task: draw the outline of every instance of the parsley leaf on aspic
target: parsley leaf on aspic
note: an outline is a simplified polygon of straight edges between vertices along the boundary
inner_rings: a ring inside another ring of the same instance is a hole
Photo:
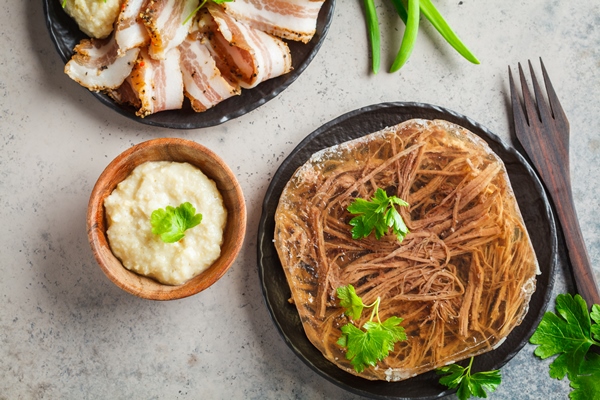
[[[346,313],[354,319],[357,320],[359,319],[362,313],[364,306],[361,298],[356,294],[355,289],[351,284],[346,286],[340,287],[337,290],[337,295],[340,300],[340,305],[344,308]]]
[[[375,366],[378,362],[388,356],[390,351],[393,351],[396,342],[406,340],[405,329],[399,325],[404,319],[394,316],[390,317],[381,323],[378,312],[380,301],[379,296],[373,304],[365,305],[362,300],[356,293],[354,288],[351,284],[337,289],[337,293],[340,300],[340,304],[351,318],[355,320],[359,319],[364,308],[373,308],[369,321],[365,322],[361,328],[356,326],[351,322],[341,327],[342,335],[336,343],[347,349],[346,357],[357,372],[361,372],[368,366]]]
[[[479,372],[471,374],[471,369],[473,361],[473,357],[471,357],[469,364],[466,368],[456,364],[452,364],[436,369],[437,375],[447,375],[440,378],[439,383],[452,389],[458,387],[457,395],[460,400],[465,400],[473,396],[481,398],[487,398],[487,392],[494,392],[501,382],[501,374],[499,370]]]
[[[409,231],[401,216],[395,206],[410,206],[407,202],[395,196],[388,196],[386,192],[381,188],[377,188],[371,200],[366,200],[361,198],[357,198],[351,203],[347,209],[350,213],[358,216],[351,219],[349,223],[353,227],[351,231],[353,239],[360,239],[368,236],[375,230],[375,235],[378,240],[387,233],[388,228],[392,228],[393,233],[397,236],[398,240],[402,241]]]
[[[535,332],[530,339],[530,343],[539,345],[533,353],[543,359],[559,354],[557,358],[550,364],[550,377],[562,380],[568,373],[569,379],[579,374],[581,365],[590,346],[594,344],[600,345],[597,340],[600,332],[597,324],[592,330],[590,317],[585,300],[580,295],[559,294],[556,299],[556,310],[558,315],[547,311]],[[592,317],[596,323],[600,322],[600,307],[594,305]]]
[[[198,225],[202,220],[202,214],[197,214],[195,209],[190,202],[185,202],[177,207],[168,206],[164,209],[158,209],[152,212],[150,220],[152,227],[152,233],[160,236],[164,243],[174,243],[180,240],[185,236],[184,232]]]

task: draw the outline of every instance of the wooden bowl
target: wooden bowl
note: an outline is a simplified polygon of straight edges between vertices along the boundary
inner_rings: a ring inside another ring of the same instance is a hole
[[[112,161],[102,173],[93,189],[89,202],[87,214],[87,234],[95,257],[106,276],[118,286],[124,290],[139,297],[155,300],[173,300],[193,295],[209,287],[225,274],[236,258],[242,246],[246,225],[246,209],[243,194],[240,186],[231,170],[215,153],[196,142],[174,138],[162,138],[143,142],[125,151]],[[199,168],[207,176],[215,182],[221,194],[228,213],[220,257],[205,271],[181,285],[173,286],[164,284],[126,269],[118,258],[111,251],[106,234],[107,224],[105,215],[104,200],[137,166],[148,161],[164,161],[187,162]]]

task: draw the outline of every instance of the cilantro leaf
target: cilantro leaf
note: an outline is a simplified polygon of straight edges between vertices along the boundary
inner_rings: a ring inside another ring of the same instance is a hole
[[[351,231],[353,239],[360,239],[368,236],[375,230],[375,235],[378,240],[387,233],[388,229],[392,227],[392,232],[396,235],[399,241],[402,241],[409,231],[401,216],[394,205],[403,206],[410,206],[407,202],[395,196],[388,197],[386,192],[378,187],[370,201],[360,198],[354,200],[347,209],[350,213],[358,216],[351,219],[349,223],[353,227]]]
[[[452,389],[458,387],[457,395],[460,400],[465,400],[473,396],[481,398],[487,398],[487,392],[494,392],[501,383],[501,374],[499,370],[487,371],[471,374],[471,369],[473,361],[473,357],[471,357],[469,364],[466,368],[456,364],[449,365],[436,369],[437,375],[447,375],[439,379],[439,383]]]
[[[352,319],[357,320],[359,319],[364,307],[364,305],[361,298],[356,294],[355,289],[350,283],[349,285],[342,287],[337,288],[337,295],[340,300],[340,304],[351,317]]]
[[[591,336],[592,331],[590,318],[585,301],[580,295],[559,294],[556,299],[556,310],[559,315],[550,312],[546,312],[534,334],[530,339],[530,343],[539,345],[533,353],[544,359],[557,354],[559,355],[550,365],[550,376],[561,380],[566,375],[573,376],[577,375],[586,353],[592,344],[596,343]],[[595,336],[599,333],[598,328],[594,328]]]
[[[195,209],[190,202],[184,202],[178,207],[167,206],[165,209],[158,209],[152,212],[150,220],[152,227],[152,233],[160,236],[164,243],[174,243],[180,240],[185,236],[184,232],[189,229],[199,225],[202,219],[202,214],[197,214]]]
[[[396,342],[406,339],[405,329],[399,325],[404,319],[394,316],[390,317],[383,322],[379,321],[378,309],[380,302],[380,297],[372,305],[365,305],[361,298],[357,295],[353,286],[349,284],[336,290],[341,305],[349,315],[355,320],[359,319],[364,308],[373,308],[370,320],[364,323],[361,329],[350,322],[341,328],[342,334],[336,343],[347,349],[346,357],[357,372],[362,372],[367,366],[376,366],[377,362],[383,360],[394,348]]]
[[[586,358],[580,368],[580,374],[576,375],[569,375],[570,385],[574,390],[569,395],[570,400],[579,400],[598,399],[600,396],[600,355],[591,352]]]

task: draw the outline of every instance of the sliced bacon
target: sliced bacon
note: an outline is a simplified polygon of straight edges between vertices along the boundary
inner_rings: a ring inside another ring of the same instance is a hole
[[[185,39],[188,33],[193,18],[187,19],[199,5],[199,0],[148,0],[141,13],[141,17],[150,35],[151,42],[149,52],[151,57],[158,60],[165,59],[167,53],[172,49],[180,45]]]
[[[104,91],[119,104],[130,104],[138,110],[136,114],[142,117],[161,111],[181,108],[185,97],[189,98],[193,109],[198,112],[205,111],[227,98],[240,94],[241,88],[252,88],[264,81],[289,72],[292,68],[290,50],[285,42],[255,27],[261,28],[291,39],[309,41],[315,28],[304,29],[314,24],[323,0],[235,0],[239,7],[231,7],[233,3],[226,3],[227,9],[210,1],[199,13],[198,18],[183,23],[199,5],[199,0],[123,0],[121,11],[115,23],[114,33],[106,39],[84,39],[75,48],[73,57],[65,66],[64,72],[83,86],[94,91]],[[228,14],[235,14],[247,9],[250,14],[240,17],[245,23]],[[258,21],[252,14],[258,11],[265,16]],[[278,25],[269,23],[269,18],[278,16]],[[304,24],[302,29],[290,28]]]
[[[235,0],[235,1],[223,3],[227,13],[237,19],[246,23],[253,28],[266,32],[285,39],[300,41],[306,43],[311,40],[316,30],[316,24],[319,12],[325,0]]]
[[[206,8],[202,8],[198,13],[196,20],[190,29],[189,36],[196,40],[200,41],[206,46],[215,62],[216,66],[220,71],[223,77],[233,86],[239,87],[238,79],[236,76],[235,66],[230,66],[233,62],[227,62],[227,52],[222,50],[225,54],[221,55],[216,47],[217,41],[214,35],[221,35],[213,18]]]
[[[128,76],[119,88],[107,92],[110,97],[116,102],[120,104],[129,104],[138,109],[141,107],[141,102],[139,98],[137,93],[133,89],[131,81],[131,76]]]
[[[222,70],[228,70],[243,88],[252,88],[265,80],[285,74],[291,70],[291,55],[287,44],[281,40],[263,32],[249,27],[245,24],[238,21],[224,12],[223,8],[215,4],[208,4],[207,9],[212,17],[212,22],[208,22],[205,16],[201,17],[200,24],[208,24],[207,28],[212,30],[212,35],[206,35],[214,56],[219,58],[224,65],[218,65]]]
[[[185,95],[189,98],[193,109],[197,112],[203,112],[224,100],[230,97],[241,93],[239,86],[232,86],[221,74],[207,47],[192,36],[188,36],[179,47],[180,57],[180,63],[182,71]]]
[[[115,23],[115,38],[119,48],[119,53],[122,54],[132,48],[146,46],[150,43],[150,37],[146,28],[140,16],[142,7],[147,0],[125,0],[122,6],[122,9]]]
[[[120,57],[118,53],[118,46],[112,34],[108,39],[84,39],[75,47],[73,56],[69,62],[65,65],[64,71],[69,77],[90,90],[95,91],[115,89],[119,87],[131,72],[140,49],[136,48],[128,50]]]
[[[161,111],[176,109],[181,109],[183,102],[183,84],[181,71],[179,61],[180,56],[177,47],[167,53],[164,60],[156,60],[150,57],[146,49],[141,50],[137,61],[130,77],[131,87],[140,101],[140,108],[135,114],[142,117]]]

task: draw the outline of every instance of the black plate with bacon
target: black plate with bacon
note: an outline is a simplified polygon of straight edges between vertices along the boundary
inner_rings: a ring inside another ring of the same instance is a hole
[[[316,55],[324,39],[332,19],[335,4],[335,0],[326,0],[320,10],[317,20],[315,33],[311,40],[306,44],[299,41],[285,40],[292,58],[291,71],[283,75],[269,79],[250,89],[243,89],[240,95],[234,96],[224,100],[215,106],[203,112],[195,112],[189,100],[186,98],[181,109],[163,111],[152,113],[142,118],[136,114],[136,110],[140,114],[139,109],[127,104],[121,104],[102,90],[91,93],[102,103],[121,114],[144,124],[177,129],[191,129],[208,127],[220,124],[243,115],[255,109],[275,97],[290,85],[306,68]],[[62,60],[66,63],[73,58],[75,47],[87,38],[74,21],[63,9],[59,0],[44,0],[44,9],[47,26],[52,40]]]

